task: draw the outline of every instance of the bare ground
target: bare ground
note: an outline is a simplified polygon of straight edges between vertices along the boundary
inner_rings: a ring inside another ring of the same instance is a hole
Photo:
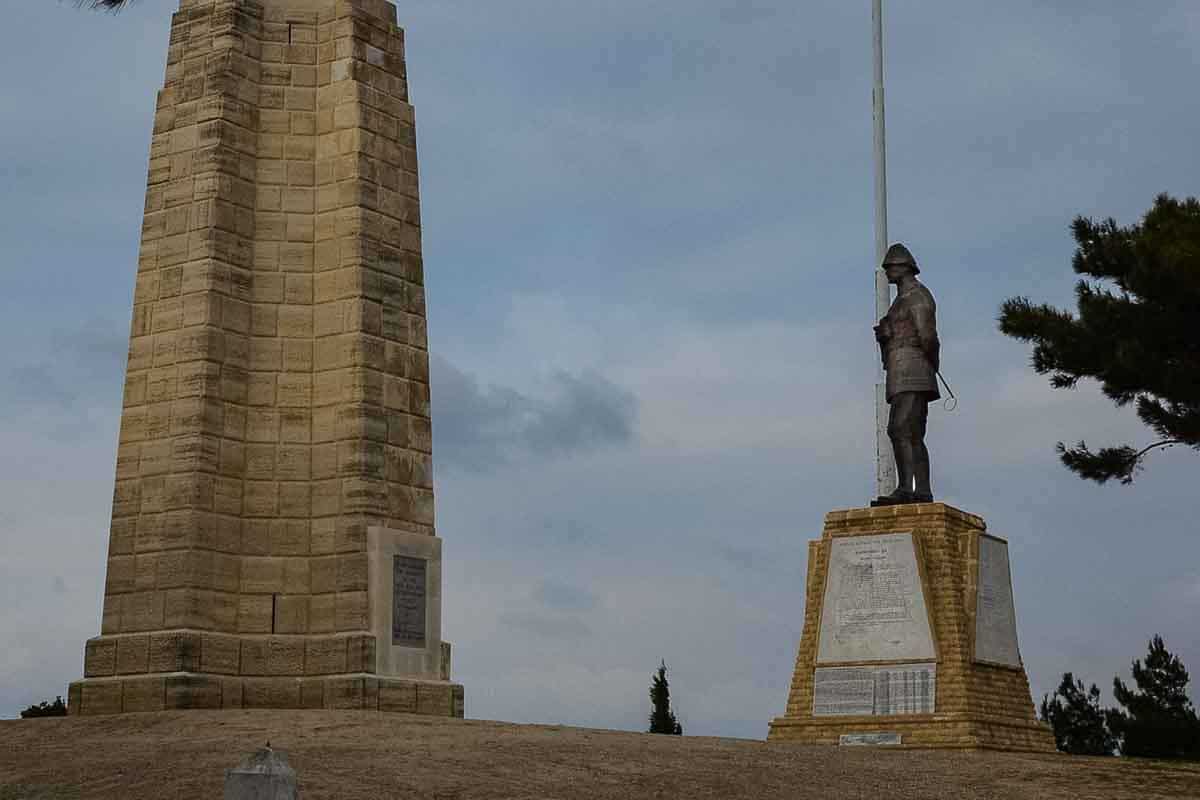
[[[524,799],[737,798],[858,799],[1089,800],[1103,798],[1200,798],[1200,764],[1184,765],[1125,759],[798,746],[747,740],[660,736],[623,732],[347,711],[195,711],[0,722],[0,800],[216,799],[222,796],[224,770],[267,741],[286,753],[297,772],[303,800],[379,800],[384,797],[423,800]]]

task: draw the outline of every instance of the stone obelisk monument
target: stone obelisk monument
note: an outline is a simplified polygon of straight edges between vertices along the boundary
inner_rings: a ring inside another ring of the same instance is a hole
[[[158,95],[132,319],[100,635],[86,643],[84,678],[70,687],[71,713],[96,714],[182,708],[362,708],[463,716],[463,687],[450,682],[450,649],[440,632],[441,541],[434,533],[429,378],[414,119],[408,96],[403,39],[392,4],[379,0],[183,0],[171,26],[165,85]]]

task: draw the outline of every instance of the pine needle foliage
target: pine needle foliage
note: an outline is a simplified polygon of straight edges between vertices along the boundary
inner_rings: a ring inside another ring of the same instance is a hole
[[[132,0],[75,0],[78,7],[86,7],[92,10],[101,10],[116,13],[134,1]]]
[[[1072,673],[1068,672],[1063,675],[1061,684],[1053,695],[1045,695],[1040,708],[1040,718],[1052,726],[1057,750],[1074,755],[1110,756],[1117,750],[1117,741],[1108,728],[1106,722],[1106,710],[1100,706],[1100,691],[1095,684],[1086,690],[1083,681],[1075,679]]]
[[[1157,440],[1140,448],[1127,445],[1106,446],[1094,451],[1082,440],[1072,448],[1059,441],[1057,448],[1063,464],[1082,478],[1102,483],[1115,479],[1129,485],[1151,451],[1181,445],[1200,450],[1200,204],[1195,197],[1180,201],[1163,193],[1138,224],[1122,228],[1111,218],[1103,222],[1077,217],[1070,228],[1077,245],[1072,267],[1082,277],[1076,285],[1077,314],[1016,296],[1004,302],[998,319],[1002,333],[1033,344],[1032,367],[1039,374],[1048,374],[1053,388],[1071,389],[1083,378],[1097,379],[1104,394],[1119,407],[1133,405],[1140,420],[1156,434]]]
[[[670,705],[670,696],[665,659],[652,678],[652,683],[649,691],[652,709],[649,719],[650,725],[649,732],[674,735],[682,735],[682,727],[671,710]]]
[[[1150,642],[1145,662],[1136,659],[1132,665],[1132,675],[1137,688],[1132,690],[1119,678],[1114,678],[1114,695],[1121,707],[1107,711],[1108,726],[1120,741],[1122,755],[1152,758],[1200,760],[1200,720],[1186,692],[1189,676],[1181,660],[1166,649],[1162,637],[1156,635]]]

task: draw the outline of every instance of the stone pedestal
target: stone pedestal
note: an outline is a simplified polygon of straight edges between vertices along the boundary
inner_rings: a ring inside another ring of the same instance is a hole
[[[829,512],[821,540],[809,542],[806,602],[803,631],[785,714],[771,721],[768,740],[824,744],[887,744],[907,747],[1054,751],[1052,732],[1036,720],[1027,678],[1018,653],[1006,541],[988,535],[982,518],[940,503],[931,503]]]
[[[164,85],[157,97],[127,363],[100,634],[86,643],[83,679],[70,686],[70,714],[94,714],[186,708],[367,708],[462,716],[462,687],[449,682],[449,649],[440,632],[440,540],[435,534],[428,349],[414,114],[395,6],[384,0],[180,0],[171,25]],[[376,557],[379,537],[404,541],[401,580]],[[406,593],[399,607],[390,598],[398,586]],[[392,612],[403,617],[394,639]]]

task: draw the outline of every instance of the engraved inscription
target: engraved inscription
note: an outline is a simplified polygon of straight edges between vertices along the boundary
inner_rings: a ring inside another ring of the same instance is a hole
[[[399,646],[423,648],[426,644],[427,566],[426,559],[398,555],[393,556],[393,590],[392,645]]]
[[[850,550],[851,556],[842,572],[836,610],[838,626],[844,629],[875,624],[912,621],[912,610],[907,599],[913,594],[916,578],[912,564],[896,564],[891,560],[886,543],[865,543]]]
[[[845,746],[849,745],[882,746],[903,744],[901,734],[888,732],[878,733],[842,734],[839,738],[839,745]]]
[[[814,675],[813,716],[838,715],[874,715],[874,671],[869,668],[817,668]]]
[[[864,667],[818,668],[814,675],[813,716],[821,716],[925,714],[934,712],[936,691],[936,664],[915,664],[886,667]]]
[[[877,669],[875,679],[875,714],[884,715],[933,713],[935,702],[935,665],[914,665]]]
[[[818,658],[820,663],[912,659],[931,659],[935,656],[912,536],[909,532],[838,538],[831,543],[829,569],[822,612]]]
[[[981,536],[979,540],[979,573],[976,615],[976,639],[975,660],[1016,667],[1021,665],[1018,646],[1007,542],[987,536]]]

